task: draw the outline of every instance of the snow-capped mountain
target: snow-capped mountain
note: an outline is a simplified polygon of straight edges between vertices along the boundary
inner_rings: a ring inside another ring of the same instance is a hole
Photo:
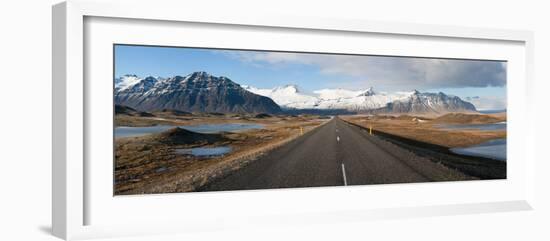
[[[130,75],[128,74],[115,79],[115,90],[119,91],[124,89],[137,83],[142,80],[142,79],[135,75]]]
[[[389,103],[384,107],[377,110],[381,112],[402,113],[431,113],[442,114],[452,112],[476,112],[475,106],[469,102],[463,100],[456,96],[448,95],[441,92],[437,93],[421,93],[415,90],[411,95],[406,98],[394,101]]]
[[[288,85],[271,89],[261,89],[249,86],[242,85],[244,89],[253,93],[271,98],[276,103],[283,108],[290,109],[310,109],[318,105],[319,100],[317,97],[313,96],[306,95],[301,93],[296,85]]]
[[[318,106],[321,109],[345,109],[349,111],[353,111],[362,112],[383,107],[388,103],[397,100],[405,99],[410,93],[399,92],[390,94],[386,93],[378,93],[374,91],[372,87],[365,90],[353,91],[341,89],[326,89],[313,92],[318,94],[321,100]]]
[[[347,98],[351,98],[359,96],[363,94],[367,94],[369,95],[373,93],[372,87],[366,90],[358,90],[356,91],[352,90],[348,90],[340,88],[334,89],[323,89],[314,91],[315,95],[316,93],[320,99],[330,100],[331,99]]]
[[[458,97],[454,96],[449,96],[442,93],[421,93],[417,91],[388,93],[382,92],[375,92],[372,87],[364,90],[328,89],[315,90],[313,95],[302,94],[294,84],[281,87],[277,87],[272,89],[260,89],[249,86],[243,87],[248,91],[271,98],[284,109],[332,110],[344,110],[352,112],[380,112],[403,113],[415,112],[416,113],[442,113],[459,111],[464,112],[475,111],[475,107],[470,103],[462,100]]]
[[[140,78],[134,75],[126,75],[119,78],[115,79],[115,103],[119,105],[123,105],[144,111],[154,111],[164,109],[170,109],[193,112],[249,113],[277,113],[281,111],[280,107],[269,98],[249,92],[244,89],[238,84],[226,77],[219,77],[213,76],[205,72],[195,72],[184,77],[180,76],[176,76],[168,78],[158,78],[150,76],[145,78]]]
[[[474,105],[455,96],[447,95],[443,93],[422,93],[417,91],[388,93],[375,91],[371,88],[360,90],[332,89],[323,89],[315,91],[311,94],[306,94],[300,91],[296,85],[287,85],[270,89],[262,89],[251,86],[241,86],[226,77],[216,77],[204,72],[195,72],[184,77],[178,76],[167,78],[151,77],[141,78],[134,75],[126,75],[115,79],[115,103],[144,111],[154,111],[164,109],[171,109],[192,112],[218,112],[227,113],[231,112],[258,113],[279,113],[281,109],[296,111],[315,110],[313,111],[342,110],[347,112],[368,113],[431,113],[464,112],[476,112]]]

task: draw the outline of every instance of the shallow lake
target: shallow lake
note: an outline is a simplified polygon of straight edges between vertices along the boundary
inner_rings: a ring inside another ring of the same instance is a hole
[[[452,129],[450,130],[459,129],[467,129],[488,130],[506,130],[507,125],[506,122],[498,122],[500,123],[484,124],[444,124],[436,125],[436,127],[443,129]]]
[[[201,133],[215,133],[224,132],[239,131],[253,129],[261,129],[265,126],[260,124],[238,123],[226,123],[224,124],[213,124],[182,126],[175,126],[163,125],[143,127],[129,127],[121,126],[115,128],[115,138],[128,137],[134,137],[163,132],[172,128],[179,127],[191,131]]]
[[[202,157],[207,156],[221,156],[231,152],[231,147],[226,146],[222,146],[220,147],[200,147],[196,148],[180,149],[176,149],[175,152],[176,154],[185,155],[190,155]]]
[[[259,124],[239,123],[230,123],[226,124],[210,124],[191,126],[179,126],[182,128],[192,131],[202,133],[215,133],[224,132],[239,131],[253,129],[260,129],[264,128],[264,125]]]
[[[455,153],[465,155],[476,156],[490,158],[503,161],[506,161],[506,139],[497,139],[488,141],[478,145],[468,147],[460,148],[451,148],[450,150]]]

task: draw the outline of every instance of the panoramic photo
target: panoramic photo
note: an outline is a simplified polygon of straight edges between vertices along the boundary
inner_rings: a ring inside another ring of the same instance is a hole
[[[114,195],[269,189],[384,184],[506,179],[506,104],[507,61],[364,55],[173,47],[114,44],[113,94],[114,107]]]

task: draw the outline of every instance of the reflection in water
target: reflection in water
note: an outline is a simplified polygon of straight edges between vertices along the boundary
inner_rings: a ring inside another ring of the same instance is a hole
[[[180,149],[176,149],[175,152],[176,154],[187,155],[200,156],[198,157],[205,156],[219,156],[227,154],[227,153],[231,152],[231,147],[226,146],[222,146],[220,147],[200,147],[196,148]]]
[[[494,140],[488,141],[478,145],[462,148],[451,148],[450,150],[455,153],[465,155],[476,156],[490,158],[503,161],[506,161],[507,156],[506,155],[506,139],[496,139]]]
[[[209,124],[193,126],[182,126],[180,127],[194,132],[205,133],[210,133],[227,132],[244,130],[253,129],[261,129],[265,126],[258,124],[236,123],[229,123],[225,124]]]

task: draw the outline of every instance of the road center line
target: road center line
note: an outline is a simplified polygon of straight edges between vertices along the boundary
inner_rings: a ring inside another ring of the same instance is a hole
[[[341,164],[342,168],[343,177],[344,185],[347,186],[347,181],[345,169],[344,163]]]
[[[336,139],[337,141],[338,143],[340,141],[340,137],[338,135]]]

